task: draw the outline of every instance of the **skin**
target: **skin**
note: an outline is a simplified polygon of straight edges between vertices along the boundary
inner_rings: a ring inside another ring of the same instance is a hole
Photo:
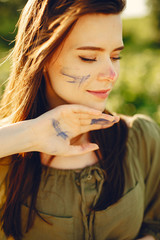
[[[102,124],[106,124],[107,121],[109,121],[102,118],[98,118],[100,119],[92,119],[90,124],[92,125],[93,124],[97,124],[98,123]]]
[[[50,59],[45,67],[44,75],[46,80],[46,96],[50,110],[37,118],[29,121],[25,121],[0,128],[0,143],[1,147],[0,157],[4,157],[10,155],[23,152],[37,151],[41,153],[41,159],[43,164],[47,164],[47,159],[54,155],[54,161],[51,161],[50,167],[67,169],[80,168],[93,164],[98,160],[93,157],[94,151],[98,149],[98,145],[89,142],[87,132],[110,127],[115,123],[119,121],[119,117],[106,115],[102,113],[105,109],[107,98],[103,99],[92,95],[86,90],[104,90],[113,87],[119,74],[119,62],[118,58],[120,54],[120,49],[123,45],[122,36],[122,27],[120,15],[89,14],[80,17],[70,33]],[[97,119],[105,119],[102,121]],[[75,155],[77,158],[75,162]]]
[[[138,239],[136,240],[156,240],[153,236],[149,235],[146,236],[142,238]]]
[[[118,77],[120,68],[119,67],[119,59],[121,48],[123,48],[122,33],[122,25],[120,15],[91,14],[87,14],[79,18],[77,22],[67,38],[54,54],[46,66],[48,73],[48,77],[46,80],[47,88],[46,95],[51,108],[67,103],[71,103],[83,105],[102,111],[105,109],[107,99],[102,99],[90,94],[87,90],[101,90],[112,89]]]
[[[83,168],[96,162],[92,153],[99,148],[97,144],[90,143],[87,137],[89,131],[112,127],[114,124],[119,121],[119,117],[101,113],[105,110],[108,92],[105,98],[100,98],[90,93],[89,91],[112,89],[117,79],[119,72],[119,58],[120,51],[123,47],[122,34],[122,27],[120,15],[88,14],[79,18],[72,30],[48,62],[45,67],[44,75],[46,80],[46,96],[50,110],[37,118],[7,125],[0,128],[0,144],[1,148],[0,155],[1,158],[7,156],[23,152],[28,152],[37,151],[41,153],[42,164],[47,164],[47,160],[44,162],[45,155],[49,156],[54,156],[54,159],[49,166],[60,168]],[[57,157],[61,156],[61,162]],[[81,154],[84,158],[79,158]],[[80,159],[75,160],[75,156]],[[104,119],[103,121],[95,119]],[[69,155],[68,159],[64,158]]]
[[[68,103],[75,104],[79,104],[99,110],[103,112],[106,106],[107,98],[103,99],[90,94],[87,90],[95,90],[112,89],[118,77],[120,68],[119,65],[119,60],[120,52],[123,47],[122,34],[122,25],[120,15],[89,14],[83,16],[79,19],[69,35],[64,42],[58,49],[47,64],[47,69],[48,73],[46,79],[46,93],[49,105],[52,108]],[[112,122],[99,116],[96,118],[91,118],[90,125],[104,124]],[[51,163],[51,167],[57,167],[57,164],[64,165],[66,160],[65,158],[57,158],[57,163],[55,158]],[[146,236],[140,239],[147,240],[153,240],[153,236]],[[75,160],[70,157],[71,162],[70,169],[74,164]],[[113,122],[116,122],[113,118]],[[81,163],[82,159],[80,159]]]
[[[1,158],[7,156],[23,152],[37,151],[41,153],[42,164],[48,165],[48,159],[50,160],[50,156],[54,156],[54,159],[50,161],[50,167],[60,168],[64,169],[83,168],[96,162],[94,151],[98,149],[97,144],[93,144],[88,141],[86,133],[93,130],[110,127],[115,123],[119,121],[118,117],[102,114],[106,106],[107,97],[104,99],[90,94],[87,90],[97,90],[112,89],[116,81],[119,74],[119,59],[120,52],[123,47],[122,34],[122,27],[121,20],[119,15],[90,14],[80,17],[69,35],[54,54],[46,66],[47,74],[45,74],[46,84],[46,96],[51,110],[35,119],[24,121],[0,128],[0,134]],[[153,236],[146,236],[140,239],[147,240],[153,240]],[[82,136],[76,140],[76,145],[72,145],[77,136]]]
[[[70,78],[72,79],[67,81],[67,82],[72,83],[77,83],[75,84],[79,83],[79,86],[89,78],[90,78],[90,75],[84,76],[76,76],[70,75],[62,71],[61,70],[61,74]]]
[[[58,121],[54,119],[53,119],[52,123],[55,130],[57,134],[57,136],[61,136],[65,141],[68,137],[67,133],[62,131],[59,125],[59,121]]]
[[[55,109],[61,105],[69,104],[77,104],[81,106],[86,106],[99,111],[102,113],[105,109],[108,95],[104,98],[98,97],[87,91],[94,91],[107,90],[111,91],[118,77],[120,69],[119,62],[120,53],[123,48],[122,31],[122,24],[120,15],[88,14],[79,18],[72,30],[48,62],[45,67],[46,72],[45,76],[46,82],[46,97],[49,103],[50,109]],[[118,118],[106,116],[106,114],[95,117],[91,115],[86,117],[90,120],[85,119],[85,115],[80,121],[80,128],[86,123],[86,132],[72,138],[71,139],[74,123],[72,125],[72,129],[68,128],[64,123],[64,117],[58,120],[61,131],[67,133],[68,137],[65,142],[70,141],[78,145],[86,144],[81,148],[85,149],[88,143],[88,136],[87,132],[91,130],[109,127],[118,121]],[[76,160],[74,155],[73,160],[67,152],[68,158],[60,156],[55,156],[50,166],[57,168],[73,168],[84,167],[94,163],[98,160],[88,156],[87,154],[87,159],[83,154],[83,159]],[[42,163],[47,162],[47,157],[42,154]],[[71,123],[74,117],[70,114],[69,118]],[[58,135],[58,136],[62,142],[62,136]],[[88,161],[88,159],[94,159],[94,161]],[[65,165],[67,160],[68,166]],[[94,146],[94,151],[97,146]],[[64,149],[64,142],[63,144],[63,151]]]

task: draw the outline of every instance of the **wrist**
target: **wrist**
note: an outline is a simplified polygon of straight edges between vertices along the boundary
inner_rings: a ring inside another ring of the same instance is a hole
[[[33,119],[31,120],[25,120],[24,122],[25,126],[24,129],[23,134],[25,138],[24,143],[24,148],[23,152],[27,152],[38,151],[37,146],[37,136],[34,129],[35,129],[35,122],[34,124],[35,120]]]
[[[32,120],[25,120],[27,121],[23,121],[4,126],[0,128],[0,143],[1,149],[0,154],[0,158],[15,154],[26,152],[33,151],[34,147],[34,137],[31,130],[32,122]]]
[[[16,136],[17,147],[17,151],[16,153],[26,152],[30,152],[34,150],[34,143],[35,145],[34,135],[32,129],[32,120],[23,120],[25,121],[15,123],[15,128],[19,129],[18,130]]]

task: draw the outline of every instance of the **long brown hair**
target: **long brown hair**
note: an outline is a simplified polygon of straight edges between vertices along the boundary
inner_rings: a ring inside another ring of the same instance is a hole
[[[1,118],[8,123],[13,123],[37,117],[48,110],[47,103],[44,93],[45,87],[45,80],[43,74],[43,69],[46,63],[53,53],[62,42],[76,22],[79,17],[85,14],[90,13],[119,14],[125,8],[125,0],[40,0],[29,0],[22,12],[18,25],[19,29],[17,34],[15,46],[12,53],[12,67],[10,77],[1,102]],[[18,240],[22,238],[21,219],[21,203],[30,196],[30,210],[28,218],[28,222],[26,232],[32,227],[36,211],[36,200],[41,178],[41,166],[40,157],[38,152],[32,153],[23,153],[12,156],[12,160],[9,175],[9,181],[7,193],[7,197],[2,218],[3,230],[7,236],[12,236]],[[98,158],[102,167],[106,172],[106,179],[100,200],[94,210],[100,210],[117,201],[122,196],[124,185],[123,161],[124,157],[127,135],[127,127],[124,121],[120,119],[120,122],[109,129],[90,132],[90,137],[93,142],[97,142],[100,147],[100,152],[96,152]]]

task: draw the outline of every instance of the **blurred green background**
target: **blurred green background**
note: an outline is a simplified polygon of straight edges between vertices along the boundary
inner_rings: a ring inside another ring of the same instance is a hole
[[[116,84],[114,89],[109,98],[107,108],[111,111],[131,115],[138,113],[149,115],[160,124],[160,4],[159,0],[148,0],[148,4],[150,9],[150,13],[147,17],[123,19],[124,31],[124,39],[125,49],[122,54],[121,67],[121,73],[119,79]],[[21,10],[26,1],[22,0],[0,0],[0,54],[1,64],[4,60],[4,57],[8,54],[10,49],[14,46],[14,40],[16,32],[15,25]],[[9,75],[10,67],[9,61],[7,61],[2,65],[0,67],[0,97],[4,90],[6,81]]]

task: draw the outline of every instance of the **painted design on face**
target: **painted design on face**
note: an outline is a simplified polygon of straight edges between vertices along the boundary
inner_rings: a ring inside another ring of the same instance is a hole
[[[60,125],[59,122],[60,121],[58,121],[54,119],[53,119],[52,123],[54,128],[57,133],[57,136],[59,136],[63,138],[65,141],[68,137],[69,136],[65,133],[67,132],[62,131],[59,125]]]
[[[89,74],[85,76],[73,76],[63,72],[62,70],[61,73],[61,74],[70,78],[74,80],[69,80],[66,82],[73,83],[79,83],[79,86],[84,82],[90,77],[90,74]]]
[[[111,121],[101,118],[97,119],[92,119],[90,125],[97,124],[105,125],[105,124],[110,122]]]

